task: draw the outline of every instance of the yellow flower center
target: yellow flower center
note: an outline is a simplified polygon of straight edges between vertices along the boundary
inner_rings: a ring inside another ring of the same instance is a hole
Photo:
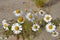
[[[37,26],[34,26],[35,29],[37,29]]]
[[[30,14],[29,17],[30,18],[32,19],[32,14]]]
[[[17,21],[20,22],[24,21],[23,20],[23,17],[19,17]]]
[[[6,28],[7,26],[7,24],[2,25]]]
[[[16,25],[14,29],[16,30],[19,30],[19,27],[17,26]]]
[[[16,14],[19,14],[20,12],[20,10],[16,10]]]
[[[46,18],[48,21],[50,17],[48,16]]]
[[[52,29],[53,28],[52,25],[49,25],[49,29]]]

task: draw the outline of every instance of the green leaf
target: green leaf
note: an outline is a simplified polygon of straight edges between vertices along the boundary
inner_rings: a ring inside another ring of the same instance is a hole
[[[45,4],[46,0],[33,0],[37,7],[43,7]]]

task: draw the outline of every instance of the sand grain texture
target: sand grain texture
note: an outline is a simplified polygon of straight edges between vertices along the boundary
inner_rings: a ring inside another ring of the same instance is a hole
[[[34,4],[34,3],[29,0],[0,0],[0,25],[1,23],[1,22],[4,18],[8,20],[15,18],[16,18],[13,14],[12,12],[17,9],[22,9],[20,10],[29,9],[27,10],[32,9],[39,10]],[[60,39],[60,34],[59,35],[57,38],[54,38],[50,35],[52,34],[47,33],[45,29],[44,31],[42,31],[40,35],[39,35],[35,38],[33,39],[36,40],[60,40],[59,37]],[[55,18],[60,18],[60,2],[57,3],[51,6],[51,13],[54,19]],[[10,36],[8,40],[15,40],[15,37],[12,36],[11,38]],[[60,31],[59,32],[60,29],[60,28],[56,30],[60,33]],[[20,40],[22,40],[21,38]],[[2,27],[2,26],[1,25],[1,27]]]

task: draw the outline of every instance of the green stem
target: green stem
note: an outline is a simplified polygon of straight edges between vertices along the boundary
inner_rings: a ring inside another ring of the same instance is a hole
[[[24,30],[23,28],[22,33],[23,40],[25,40],[24,34]]]
[[[16,40],[19,40],[19,35],[16,35]]]

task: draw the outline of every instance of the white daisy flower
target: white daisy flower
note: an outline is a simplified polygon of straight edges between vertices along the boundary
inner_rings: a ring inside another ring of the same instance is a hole
[[[13,34],[17,34],[21,33],[22,29],[22,25],[18,24],[19,23],[14,23],[12,26],[11,30],[15,33]]]
[[[7,23],[5,23],[4,22],[3,27],[5,30],[10,30],[8,28],[9,24]]]
[[[55,31],[56,27],[56,26],[51,23],[48,23],[46,26],[46,31],[51,33],[51,32]]]
[[[42,17],[46,12],[42,10],[40,10],[39,13]]]
[[[10,30],[8,28],[9,25],[5,19],[2,21],[3,28],[6,30]]]
[[[23,12],[19,10],[15,10],[14,12],[13,10],[14,15],[18,17],[19,16],[21,16]]]
[[[34,31],[35,31],[39,30],[40,26],[37,24],[33,24],[32,29]]]
[[[2,22],[2,24],[6,23],[8,21],[4,19]]]
[[[60,34],[58,32],[54,31],[52,34],[53,37],[56,37]]]
[[[46,22],[50,22],[52,19],[51,15],[46,14],[44,17],[44,21]]]
[[[32,13],[28,13],[26,16],[26,17],[28,20],[33,22],[34,18],[34,15]]]
[[[21,24],[25,22],[24,21],[23,17],[19,17],[17,20],[17,22]]]

